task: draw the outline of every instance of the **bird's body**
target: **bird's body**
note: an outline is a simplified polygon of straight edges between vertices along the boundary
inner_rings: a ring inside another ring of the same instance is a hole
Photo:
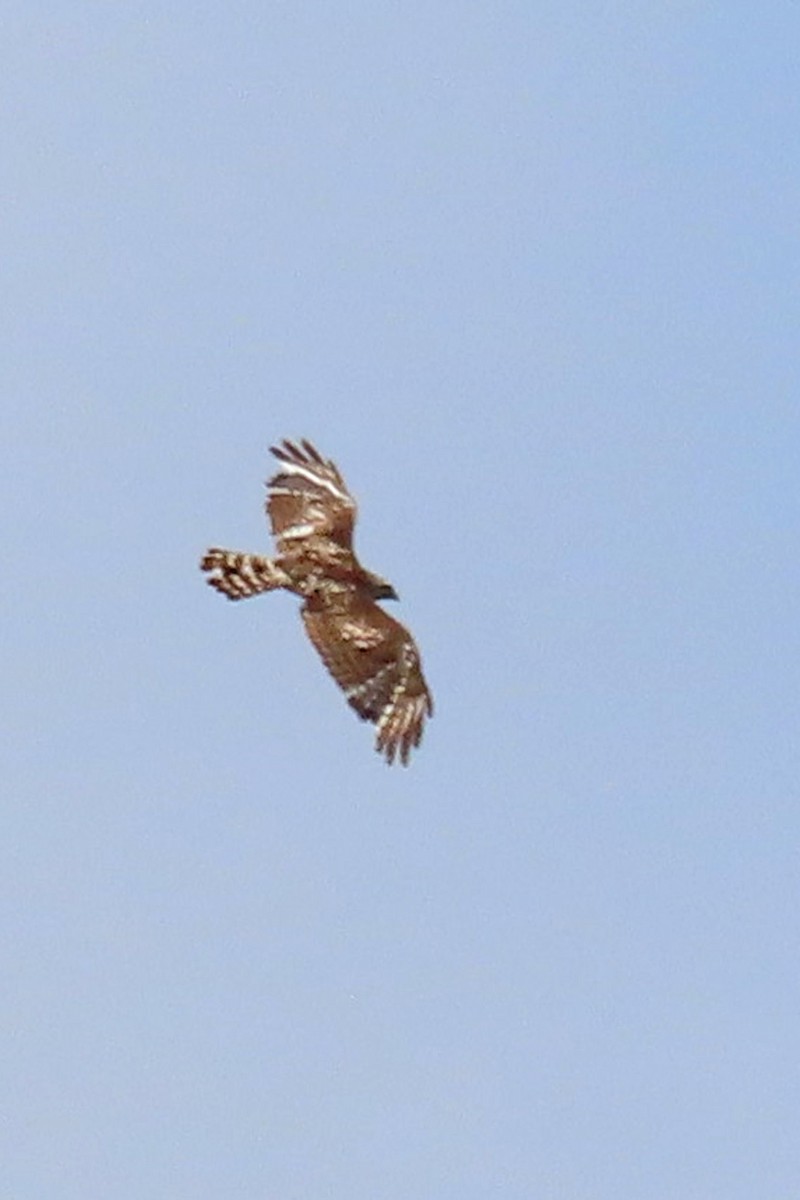
[[[356,505],[334,463],[324,459],[308,441],[295,444],[285,439],[281,446],[270,448],[282,465],[268,483],[267,512],[279,551],[275,558],[216,548],[209,549],[199,565],[208,575],[208,583],[234,601],[281,587],[302,598],[301,614],[309,638],[360,718],[377,724],[376,748],[391,764],[397,755],[405,766],[412,748],[419,745],[426,716],[432,716],[433,702],[422,672],[419,653],[409,632],[378,605],[377,600],[398,598],[391,584],[362,567],[352,547]]]

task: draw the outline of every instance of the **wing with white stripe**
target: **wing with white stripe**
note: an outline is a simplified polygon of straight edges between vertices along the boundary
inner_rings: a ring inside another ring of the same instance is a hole
[[[281,463],[280,471],[268,481],[267,511],[279,551],[284,554],[296,551],[305,538],[316,536],[328,537],[347,549],[351,549],[354,524],[357,510],[356,504],[334,463],[323,458],[308,441],[302,440],[299,445],[285,439],[279,447],[271,447],[271,451]]]
[[[354,599],[345,609],[307,602],[302,611],[306,631],[329,671],[344,692],[347,700],[361,718],[377,724],[376,748],[391,764],[397,755],[405,766],[408,762],[411,750],[420,744],[426,717],[432,715],[433,703],[423,675],[418,650],[409,632],[374,602]]]

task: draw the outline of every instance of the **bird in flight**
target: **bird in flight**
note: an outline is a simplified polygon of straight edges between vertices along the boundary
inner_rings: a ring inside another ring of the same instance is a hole
[[[266,510],[279,551],[275,558],[211,547],[199,563],[210,585],[233,601],[277,589],[287,590],[302,598],[301,614],[307,634],[327,668],[360,718],[377,725],[376,749],[391,764],[397,759],[407,766],[411,750],[420,744],[426,717],[433,715],[433,701],[422,671],[419,652],[409,631],[386,612],[376,601],[399,599],[390,583],[361,566],[352,547],[357,505],[334,462],[324,459],[309,441],[285,441],[270,450],[281,466],[267,484]]]

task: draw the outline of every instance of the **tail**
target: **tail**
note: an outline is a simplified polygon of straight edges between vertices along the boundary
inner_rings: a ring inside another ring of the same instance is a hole
[[[284,586],[288,581],[286,573],[271,560],[258,555],[210,547],[200,562],[200,569],[208,574],[207,583],[232,600],[239,600]]]

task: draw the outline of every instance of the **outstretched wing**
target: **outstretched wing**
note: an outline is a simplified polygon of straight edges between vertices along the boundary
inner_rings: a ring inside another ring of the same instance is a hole
[[[328,537],[350,551],[357,506],[336,466],[330,461],[324,459],[308,441],[302,440],[299,445],[285,439],[279,447],[271,447],[271,452],[282,464],[277,474],[268,481],[267,511],[280,554],[295,552],[301,540],[314,536]]]
[[[374,602],[359,596],[352,596],[346,604],[329,607],[320,602],[309,602],[303,607],[302,614],[307,633],[328,669],[361,719],[378,724],[376,748],[391,764],[398,754],[403,765],[407,765],[411,749],[420,745],[425,719],[433,714],[433,702],[422,672],[418,650],[409,632]]]

